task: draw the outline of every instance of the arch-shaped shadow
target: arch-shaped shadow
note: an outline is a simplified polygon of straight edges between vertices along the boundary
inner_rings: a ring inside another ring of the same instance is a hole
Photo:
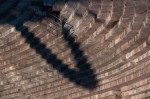
[[[47,62],[47,63],[51,64],[53,68],[57,70],[61,74],[65,77],[69,79],[69,80],[73,82],[77,85],[90,90],[95,89],[98,82],[96,79],[96,75],[94,74],[94,70],[91,69],[91,65],[93,64],[87,63],[88,58],[83,54],[84,51],[80,49],[80,44],[76,42],[73,36],[69,36],[69,33],[67,28],[63,28],[63,30],[62,34],[65,41],[67,42],[69,48],[70,47],[72,51],[72,53],[77,64],[76,67],[80,70],[78,71],[71,69],[70,70],[68,65],[63,63],[62,60],[58,59],[57,59],[56,55],[52,53],[51,49],[46,48],[46,45],[40,42],[40,38],[35,37],[34,33],[30,32],[29,33],[28,27],[24,26],[23,24],[27,21],[32,21],[33,17],[33,16],[29,14],[28,18],[27,18],[24,20],[19,20],[17,19],[20,17],[18,17],[14,20],[10,22],[6,22],[11,25],[12,25],[17,29],[15,30],[20,31],[21,35],[21,36],[25,38],[27,43],[29,44],[32,49],[36,50],[36,52],[42,56],[42,58],[46,60]],[[38,17],[36,21],[39,21],[45,18],[46,17],[40,17],[38,20]],[[16,21],[21,21],[22,22],[18,22]]]

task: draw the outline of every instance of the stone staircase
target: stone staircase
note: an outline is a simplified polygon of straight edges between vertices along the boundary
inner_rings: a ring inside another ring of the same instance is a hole
[[[150,57],[150,38],[150,1],[148,0],[71,0],[59,2],[55,2],[52,10],[59,11],[61,19],[57,24],[52,17],[40,16],[36,14],[36,9],[41,8],[41,5],[32,5],[31,0],[14,0],[12,1],[8,0],[4,1],[2,0],[0,4],[0,17],[4,17],[0,19],[0,94],[0,99],[149,99],[150,97],[149,79],[150,73],[149,61]],[[61,26],[61,20],[64,25]]]

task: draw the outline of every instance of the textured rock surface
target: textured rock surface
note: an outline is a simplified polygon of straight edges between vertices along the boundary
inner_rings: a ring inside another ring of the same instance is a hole
[[[56,1],[52,7],[48,7],[46,8],[42,6],[42,2],[35,3],[36,0],[32,4],[31,0],[0,0],[0,99],[149,99],[150,97],[150,29],[150,0],[68,0]],[[55,11],[51,16],[48,12],[51,9]],[[60,15],[59,17],[54,14],[58,13],[60,10]]]

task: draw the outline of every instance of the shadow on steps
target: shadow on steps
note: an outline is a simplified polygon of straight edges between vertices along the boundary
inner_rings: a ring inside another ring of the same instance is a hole
[[[65,77],[69,79],[70,81],[74,83],[78,86],[80,86],[86,89],[91,90],[95,88],[96,88],[98,81],[96,78],[96,75],[94,74],[94,70],[91,69],[92,64],[88,63],[87,64],[88,57],[83,54],[84,51],[80,49],[80,45],[77,41],[76,43],[75,40],[73,36],[69,36],[69,34],[68,30],[64,28],[62,33],[61,34],[63,35],[63,39],[67,42],[68,46],[72,51],[71,51],[74,57],[75,63],[76,61],[76,66],[78,69],[78,71],[77,71],[73,69],[69,69],[69,67],[68,65],[63,63],[62,60],[58,59],[56,55],[52,53],[51,49],[46,48],[46,45],[41,42],[40,43],[40,38],[35,37],[34,33],[28,31],[28,27],[24,26],[23,24],[28,21],[33,21],[31,17],[33,16],[27,15],[28,18],[24,17],[26,18],[23,20],[19,19],[19,20],[16,19],[20,17],[21,16],[16,17],[15,21],[8,22],[8,24],[15,26],[16,30],[19,31],[20,31],[22,38],[23,36],[26,40],[26,43],[28,43],[32,49],[36,50],[37,53],[42,56],[42,58],[46,60],[47,62],[48,63],[61,74]],[[44,19],[44,17],[40,18],[38,18],[35,20],[34,21],[39,21]],[[20,21],[21,22],[16,22],[16,21]]]

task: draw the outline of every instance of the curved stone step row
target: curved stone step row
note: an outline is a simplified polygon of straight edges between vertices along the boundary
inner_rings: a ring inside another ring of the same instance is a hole
[[[85,35],[87,34],[84,34],[84,37],[87,37]],[[101,23],[99,22],[98,21],[97,25],[98,27],[98,23]],[[84,40],[85,40],[85,38],[81,38]],[[92,26],[94,27],[96,24],[94,25]],[[90,31],[93,29],[89,30]],[[83,35],[82,33],[81,35]],[[79,36],[80,36],[80,35],[79,34]],[[82,44],[82,41],[81,42]]]
[[[128,76],[124,78],[123,77],[121,81],[121,79],[111,83],[111,86],[112,84],[116,85],[123,81],[123,80],[128,81],[132,79],[136,80],[134,79],[136,78],[130,78],[132,77],[131,76],[133,77],[133,75],[135,76],[139,76],[137,77],[142,76],[140,77],[141,79],[143,75],[139,74],[136,74],[139,73],[144,73],[145,72],[145,73],[146,75],[145,69],[144,71],[144,72],[143,72],[140,71],[134,74],[130,76]],[[110,82],[109,84],[104,85],[106,86],[101,86],[101,88],[97,88],[96,91],[97,93],[98,91],[99,90],[100,90],[99,92],[103,91],[101,90],[100,89],[104,89],[109,87],[110,86]],[[117,88],[114,88],[114,90],[116,89],[119,90]],[[127,82],[126,84],[128,84]],[[112,90],[112,86],[111,87]],[[147,70],[148,70],[148,69],[147,68]],[[127,77],[128,77],[128,78],[127,79]],[[133,80],[133,82],[134,82],[134,81]],[[124,84],[125,86],[125,83]],[[78,93],[77,92],[77,94],[78,94]],[[74,93],[74,95],[75,95],[75,94]]]
[[[105,20],[109,21],[100,25],[102,26],[100,26],[96,29],[95,30],[94,32],[93,30],[93,35],[92,33],[88,33],[92,35],[90,36],[84,41],[81,41],[81,43],[85,43],[83,45],[87,46],[91,45],[92,47],[89,47],[93,49],[94,49],[94,45],[95,47],[101,44],[95,44],[95,42],[102,42],[102,41],[104,37],[103,37],[105,33],[102,32],[107,31],[110,29],[105,27],[110,25],[108,24],[111,24],[111,21],[113,23],[114,22],[114,18],[113,17],[117,15],[113,12],[117,11],[114,9],[113,8],[112,15],[112,16],[107,18],[107,16]],[[109,14],[111,13],[108,13],[108,16],[111,16]],[[94,43],[93,46],[92,45],[92,41]],[[112,6],[117,6],[115,4]],[[103,20],[101,18],[98,20]],[[119,13],[118,10],[117,12]],[[102,13],[101,15],[103,15]],[[117,20],[119,20],[118,18]],[[95,27],[94,25],[93,27]],[[84,35],[86,35],[85,33]],[[101,21],[100,22],[101,24]],[[102,39],[99,39],[100,38]],[[85,48],[86,50],[86,47]]]
[[[95,20],[96,20],[96,15],[93,14],[92,12],[89,11],[87,12],[87,16],[91,16],[92,15],[93,16],[93,19],[91,18],[92,20],[91,21],[92,23],[87,22],[83,18],[82,23],[75,29],[75,34],[77,34],[78,35],[80,32],[81,36],[84,35],[87,32],[88,29],[92,28],[93,24],[95,23]],[[100,19],[97,19],[101,21],[101,20],[103,21],[103,20],[105,21],[105,19],[103,19],[103,17],[102,17],[103,15],[106,15],[107,13],[103,13],[101,14],[101,18]],[[101,5],[101,13],[103,10],[102,10],[103,6],[105,7],[105,5]],[[110,9],[111,7],[107,8]],[[87,20],[90,20],[90,19],[87,19]],[[106,17],[107,18],[107,16]],[[83,33],[83,32],[85,32]],[[109,13],[108,13],[109,14]],[[89,17],[90,18],[90,17]],[[82,33],[82,34],[81,33]],[[80,35],[79,36],[80,36]]]
[[[65,19],[68,19],[64,22],[66,22],[65,28],[69,28],[67,26],[67,24],[69,24],[73,27],[73,31],[72,31],[73,33],[76,32],[77,27],[79,27],[79,26],[83,21],[84,23],[86,19],[87,20],[89,21],[86,21],[86,24],[89,24],[90,23],[89,19],[91,18],[93,21],[94,16],[90,14],[88,14],[88,6],[90,5],[86,5],[85,2],[88,3],[89,3],[89,0],[83,1],[82,3],[82,0],[78,1],[80,2],[74,1],[68,1],[68,5],[67,3],[66,6],[62,12],[61,16]],[[72,9],[71,13],[69,15],[69,10]],[[90,17],[85,17],[88,16]],[[66,16],[67,15],[69,16]]]
[[[134,23],[133,26],[131,24],[131,28],[134,27]],[[134,30],[133,28],[133,31],[134,32],[137,32],[135,31]],[[131,35],[129,34],[129,32],[127,36]],[[122,34],[120,35],[121,37],[122,35]],[[114,43],[116,41],[115,39]],[[106,51],[107,55],[109,54],[107,53]],[[114,45],[113,43],[113,45],[112,48]],[[125,38],[124,36],[123,39],[124,38]],[[121,41],[123,41],[122,39]],[[114,49],[116,49],[115,47]],[[123,34],[124,35],[124,32]],[[135,34],[136,33],[134,33],[134,34]],[[119,36],[119,38],[120,38],[120,37]],[[126,38],[127,38],[128,37],[126,37]],[[118,44],[118,41],[117,42]],[[111,43],[110,42],[110,44],[111,44]],[[111,46],[110,47],[111,49]],[[113,50],[112,51],[113,53]]]
[[[14,35],[14,33],[11,33],[12,35],[15,36],[16,39],[16,36],[15,35],[17,35],[20,36],[20,33],[17,32],[16,34]],[[11,38],[8,38],[8,40],[10,40],[10,42],[13,42],[11,40],[12,37],[10,36]],[[37,24],[35,24],[35,25],[33,28],[37,27]],[[33,31],[33,32],[39,32],[37,31],[38,29]],[[9,46],[9,42],[7,42],[8,43],[7,48]],[[4,46],[0,46],[3,47],[3,49],[5,49],[5,47]],[[40,30],[42,30],[41,28]],[[17,38],[18,40],[20,40]],[[7,38],[6,41],[7,41]],[[42,36],[43,34],[41,36]],[[30,26],[31,27],[31,26]],[[41,27],[42,28],[42,27]],[[14,38],[13,38],[14,39]],[[5,41],[5,40],[4,40]]]
[[[149,90],[149,86],[148,88],[149,84],[149,78],[145,78],[147,79],[144,79],[138,82],[134,83],[122,88],[122,97],[124,98],[129,97],[134,98],[138,98],[139,96],[139,99],[143,98],[141,97],[145,98],[147,98],[145,97],[149,94],[147,93]],[[130,89],[129,87],[130,85]]]
[[[133,58],[134,58],[134,57],[133,56]]]
[[[120,36],[122,36],[122,34]],[[113,46],[115,45],[113,44]],[[116,42],[116,39],[115,42]],[[118,43],[118,41],[117,42]],[[124,33],[123,33],[124,34]],[[129,34],[128,34],[129,35]],[[120,37],[119,37],[120,38]],[[113,43],[113,42],[112,43]],[[110,43],[111,44],[111,43]],[[106,52],[107,53],[107,52]],[[108,54],[107,54],[108,55]]]
[[[83,37],[80,35],[84,35],[85,38],[86,36],[85,37],[86,34],[81,33],[83,34],[79,35],[79,36]],[[85,39],[83,38],[82,38],[83,40]],[[82,41],[81,42],[82,44]],[[84,44],[83,43],[83,45],[84,45]]]
[[[61,90],[60,91],[60,95],[56,96],[55,95],[53,91],[51,91],[51,94],[48,94],[46,91],[50,90],[45,88],[47,90],[43,91],[41,91],[43,90],[39,91],[39,93],[36,93],[36,90],[34,91],[35,93],[34,92],[35,97],[38,97],[40,92],[41,93],[43,93],[40,95],[44,95],[44,93],[47,93],[47,97],[53,96],[51,97],[54,98],[58,98],[62,96],[63,96],[64,91],[65,92],[69,92],[67,90],[73,89],[74,88],[75,90],[75,86],[74,85],[72,89],[72,87],[70,88],[65,88]],[[116,86],[114,85],[119,86],[119,84],[123,83],[127,83],[125,82],[123,82],[119,81],[122,83],[117,83],[117,80],[116,81],[112,81],[115,79],[116,79],[116,78],[112,76],[110,79],[109,77],[110,81],[105,80],[105,79],[101,81],[106,83],[104,83],[103,84],[105,85],[101,85],[103,86],[99,89],[98,89],[99,87],[97,89],[96,88],[94,92],[95,92],[96,94],[97,90],[101,90],[108,88],[107,85],[108,87],[110,83],[107,83],[107,82],[111,82],[111,80],[114,84],[115,85],[111,84],[113,85],[109,87],[111,87]],[[87,92],[82,90],[84,89],[78,89],[80,90],[73,91],[71,92],[71,91],[67,94],[71,93],[70,94],[73,94],[69,97],[73,96],[71,97],[76,98],[81,97],[78,95],[81,95],[81,93],[85,93],[84,92],[86,93]],[[129,56],[130,52],[129,53],[127,57],[129,57],[129,59],[134,58],[131,60],[135,59],[137,59],[133,57],[137,55],[138,55],[138,56],[142,54],[144,51],[143,49],[143,51],[141,50],[142,53],[140,54],[135,54],[134,56],[134,53],[130,55]],[[131,69],[130,72],[131,73],[127,75],[133,75],[132,74],[133,70],[134,70],[135,72],[139,69],[141,73],[142,71],[142,69],[140,69],[145,67],[147,67],[143,65],[142,67],[140,68],[136,69]],[[58,90],[61,85],[60,83],[60,86],[58,86],[57,85],[54,87],[51,88],[51,90],[55,89],[56,87],[57,86],[57,87],[58,88]],[[118,77],[121,78],[121,75],[123,75],[127,77],[127,76],[126,74],[121,74],[117,77],[116,75],[117,79]],[[140,37],[142,38],[138,40],[140,41],[144,38],[145,40],[146,36],[146,35],[142,37],[142,36]],[[132,48],[134,50],[132,51],[136,51],[134,49],[138,46],[140,45],[138,44]],[[146,28],[144,26],[145,30],[141,31],[141,36],[142,35],[144,34],[142,32],[146,31]],[[62,77],[61,76],[56,79],[56,80],[60,80],[64,77]],[[57,77],[58,73],[55,74],[56,76],[54,76],[51,78],[49,79],[52,79],[56,77]],[[69,81],[68,80],[65,84],[64,82],[65,85],[69,85]],[[82,95],[86,95],[82,97],[87,97],[85,96],[89,94],[88,93],[86,94],[82,94]],[[27,78],[25,78],[26,80],[29,76],[30,79],[30,74],[28,74]],[[33,72],[33,77],[37,78],[36,77],[36,74],[35,76]],[[149,67],[145,68],[147,69],[144,69],[144,70],[148,69],[146,70],[149,70]],[[57,81],[54,80],[54,81],[50,83],[53,83]],[[38,86],[38,82],[36,86],[35,84],[35,87]],[[47,75],[46,78],[43,79],[47,80]],[[115,62],[112,61],[113,65]],[[31,84],[32,87],[32,85],[31,81],[29,85]],[[134,43],[138,43],[139,42],[134,42]],[[111,65],[108,65],[109,68]],[[149,72],[145,72],[145,74],[147,73]],[[133,79],[133,80],[137,77],[131,79]],[[145,32],[145,33],[146,34],[148,32]],[[104,76],[107,76],[107,72],[106,75]],[[41,98],[44,96],[39,97]],[[149,35],[148,33],[147,35]],[[114,36],[113,38],[115,38]],[[140,64],[139,66],[141,66]],[[145,50],[146,52],[146,49]],[[41,79],[42,81],[42,78]]]

